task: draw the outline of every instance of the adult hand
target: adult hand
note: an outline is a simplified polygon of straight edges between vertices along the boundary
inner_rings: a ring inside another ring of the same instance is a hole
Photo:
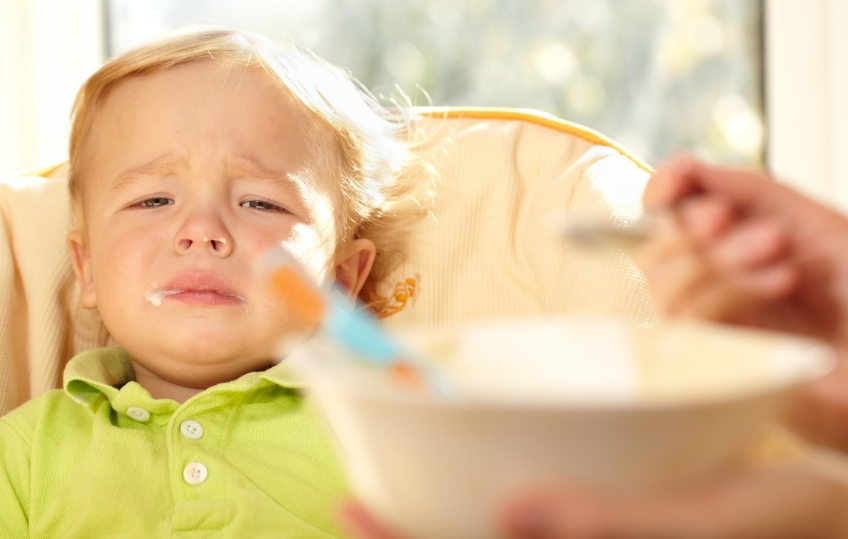
[[[679,290],[680,295],[675,298],[666,291],[661,296],[671,315],[692,305],[705,307],[701,313],[691,313],[723,321],[738,322],[815,336],[843,349],[848,348],[848,219],[837,212],[806,198],[763,174],[750,171],[713,167],[687,157],[678,157],[659,167],[648,184],[644,198],[646,208],[658,209],[665,214],[666,240],[682,241],[674,232],[682,232],[694,248],[699,249],[710,270],[725,277],[725,291],[739,294],[741,298],[727,298],[729,302],[698,300],[696,283]],[[663,282],[648,275],[653,288],[662,288]]]
[[[505,537],[521,539],[843,539],[848,536],[848,486],[825,477],[803,465],[795,464],[767,468],[680,493],[649,497],[600,496],[561,488],[541,489],[516,494],[499,513],[499,526]],[[351,532],[360,539],[403,539],[375,520],[361,505],[351,503],[343,508],[342,517]]]
[[[522,539],[831,539],[848,537],[848,487],[819,475],[803,466],[784,466],[760,470],[755,473],[735,477],[691,491],[654,497],[602,497],[559,489],[539,490],[516,497],[502,512],[502,526],[511,538]]]
[[[345,504],[340,508],[339,515],[340,519],[349,532],[355,537],[361,539],[403,539],[401,536],[390,530],[384,525],[377,521],[361,504],[352,501]]]
[[[807,198],[759,173],[710,166],[682,156],[658,168],[645,193],[645,206],[660,215],[654,238],[637,258],[647,278],[659,308],[666,313],[804,334],[825,340],[844,356],[834,373],[816,382],[804,396],[790,421],[794,429],[814,441],[848,451],[848,271],[848,218]]]

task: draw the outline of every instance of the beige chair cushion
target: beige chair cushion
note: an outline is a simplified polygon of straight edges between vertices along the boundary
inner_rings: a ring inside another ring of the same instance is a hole
[[[569,252],[550,231],[551,214],[574,212],[609,216],[621,221],[634,218],[641,212],[640,199],[650,169],[598,134],[544,115],[519,111],[483,109],[431,109],[425,125],[448,143],[437,163],[440,174],[433,219],[422,222],[410,237],[413,251],[408,262],[385,283],[387,325],[394,327],[439,327],[473,319],[566,312],[616,313],[636,320],[651,321],[654,316],[641,275],[623,253],[607,253],[595,256]],[[64,167],[28,176],[0,178],[0,414],[60,383],[64,363],[77,352],[111,343],[97,313],[81,309],[64,240],[70,226]]]
[[[411,236],[413,247],[409,261],[386,284],[384,295],[391,299],[384,321],[389,327],[443,327],[477,319],[587,312],[620,315],[633,320],[651,321],[656,317],[641,274],[623,253],[590,253],[569,250],[553,232],[555,218],[573,214],[602,217],[625,223],[641,215],[641,196],[651,169],[598,133],[538,112],[504,109],[448,109],[429,109],[434,130],[451,141],[437,163],[441,178],[435,202],[434,219],[423,221]]]
[[[109,338],[96,312],[83,309],[79,304],[78,293],[65,243],[71,220],[68,205],[67,186],[63,176],[64,169],[58,169],[59,178],[31,177],[4,178],[0,180],[0,294],[0,413],[4,413],[32,397],[59,385],[64,365],[76,352],[106,344]]]

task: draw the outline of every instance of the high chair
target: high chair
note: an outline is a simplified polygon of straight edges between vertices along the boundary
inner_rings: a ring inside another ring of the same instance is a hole
[[[607,138],[588,129],[538,112],[510,109],[420,108],[424,129],[441,143],[433,161],[439,173],[432,218],[420,222],[410,237],[410,259],[382,284],[380,315],[389,328],[419,327],[428,328],[451,327],[468,320],[584,312],[613,314],[648,323],[656,317],[642,277],[628,257],[619,252],[598,252],[589,256],[568,250],[554,232],[552,219],[569,214],[610,217],[620,222],[637,218],[641,211],[641,194],[651,169]],[[96,313],[82,308],[66,248],[66,237],[71,225],[64,164],[28,174],[0,179],[0,415],[61,382],[65,362],[81,350],[110,344],[110,337]]]

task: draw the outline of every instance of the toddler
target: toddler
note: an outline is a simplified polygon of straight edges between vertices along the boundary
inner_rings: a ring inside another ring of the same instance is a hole
[[[405,140],[412,124],[382,109],[340,70],[298,49],[243,32],[205,29],[168,37],[112,59],[84,83],[75,101],[71,136],[69,185],[76,228],[67,240],[84,307],[96,308],[120,348],[91,350],[72,359],[64,372],[64,389],[48,392],[0,418],[0,537],[336,537],[333,507],[347,489],[332,443],[311,406],[298,395],[298,381],[273,360],[274,345],[291,325],[284,306],[270,296],[258,275],[258,258],[269,248],[282,248],[299,260],[319,283],[334,281],[353,297],[367,296],[403,254],[399,244],[407,225],[422,215],[421,174]]]

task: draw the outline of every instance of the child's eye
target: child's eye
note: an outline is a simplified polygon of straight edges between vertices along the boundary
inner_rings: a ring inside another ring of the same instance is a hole
[[[163,197],[155,197],[144,200],[138,205],[146,208],[153,208],[168,205],[174,204],[174,201],[171,199]]]
[[[266,201],[260,200],[251,200],[240,203],[241,207],[250,208],[262,211],[273,211],[286,212],[286,210],[276,205]]]

